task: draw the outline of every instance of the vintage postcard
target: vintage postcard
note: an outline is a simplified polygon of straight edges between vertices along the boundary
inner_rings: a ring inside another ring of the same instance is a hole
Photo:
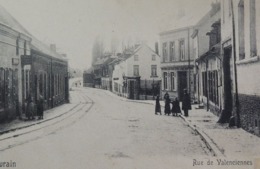
[[[260,0],[73,0],[0,0],[0,168],[43,169],[212,169],[260,169],[260,19]]]

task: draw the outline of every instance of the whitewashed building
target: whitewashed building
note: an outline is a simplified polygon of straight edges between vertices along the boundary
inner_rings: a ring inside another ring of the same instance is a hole
[[[124,57],[119,63],[115,65],[112,79],[113,91],[119,95],[121,95],[130,99],[142,99],[142,95],[145,95],[145,91],[147,95],[152,95],[148,92],[153,92],[152,94],[159,94],[158,91],[155,91],[160,84],[161,77],[160,64],[160,57],[150,48],[145,44],[140,44],[131,55]]]
[[[223,80],[224,88],[224,107],[228,118],[230,115],[236,117],[237,126],[241,126],[246,130],[259,135],[260,131],[260,86],[259,88],[260,78],[259,74],[260,66],[259,52],[260,50],[260,1],[254,0],[221,0],[221,21],[222,29],[221,33],[222,41],[223,60],[224,76]]]

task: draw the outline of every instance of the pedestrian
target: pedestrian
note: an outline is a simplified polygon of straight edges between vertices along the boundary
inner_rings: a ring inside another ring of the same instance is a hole
[[[184,93],[182,105],[182,109],[184,112],[184,116],[188,117],[188,111],[191,110],[191,103],[189,94],[187,93],[187,89],[184,89]]]
[[[164,109],[165,115],[170,115],[171,111],[170,106],[171,99],[170,101],[169,94],[167,97],[166,95],[165,104],[165,111]]]
[[[177,116],[179,112],[180,114],[181,112],[179,101],[177,97],[176,97],[174,101],[172,103],[172,115],[175,116],[173,115]]]
[[[164,96],[165,101],[167,97],[169,97],[168,91],[167,90]]]
[[[161,111],[160,99],[159,95],[157,95],[156,99],[155,112],[156,116],[158,112],[159,114],[160,112],[160,116],[161,114],[162,116]]]
[[[35,103],[33,102],[34,98],[32,96],[31,98],[31,102],[29,106],[31,117],[32,120],[36,119],[35,118],[36,111],[35,107]]]
[[[27,102],[26,111],[26,115],[28,119],[29,120],[34,119],[34,104],[32,100],[32,96],[31,98],[30,94],[26,100]]]
[[[38,119],[43,119],[44,107],[44,100],[41,94],[39,97],[39,100],[37,102],[37,107]]]

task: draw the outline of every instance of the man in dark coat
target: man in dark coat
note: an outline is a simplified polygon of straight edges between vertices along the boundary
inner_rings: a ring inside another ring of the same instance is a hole
[[[160,113],[161,116],[161,109],[160,102],[160,98],[157,94],[156,100],[155,111],[156,116],[158,112],[159,113]]]
[[[165,111],[164,111],[166,116],[166,114],[169,115],[170,115],[171,112],[170,105],[171,100],[170,100],[169,96],[166,96],[165,105]]]
[[[187,93],[187,89],[184,89],[184,93],[182,105],[182,109],[184,112],[184,116],[188,117],[188,110],[191,110],[191,103],[189,94]]]
[[[39,119],[43,119],[44,105],[44,100],[42,96],[40,94],[39,99],[37,102],[37,112],[39,117],[37,118]]]

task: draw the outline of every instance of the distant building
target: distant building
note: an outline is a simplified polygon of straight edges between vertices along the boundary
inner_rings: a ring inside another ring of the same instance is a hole
[[[83,72],[83,87],[94,87],[94,74],[92,66],[91,68],[90,68],[87,70]]]
[[[194,57],[192,53],[193,53],[193,42],[191,36],[193,32],[193,26],[190,26],[182,28],[166,31],[160,33],[160,47],[159,51],[161,58],[162,85],[162,94],[164,94],[167,90],[171,97],[177,97],[182,101],[184,89],[187,89],[193,99],[194,95],[193,78]]]
[[[122,58],[120,62],[114,66],[113,76],[112,80],[113,92],[130,99],[150,99],[146,97],[148,96],[152,97],[155,95],[160,94],[160,83],[161,79],[160,62],[160,56],[156,54],[153,50],[143,43],[142,45],[137,46],[133,53]]]

